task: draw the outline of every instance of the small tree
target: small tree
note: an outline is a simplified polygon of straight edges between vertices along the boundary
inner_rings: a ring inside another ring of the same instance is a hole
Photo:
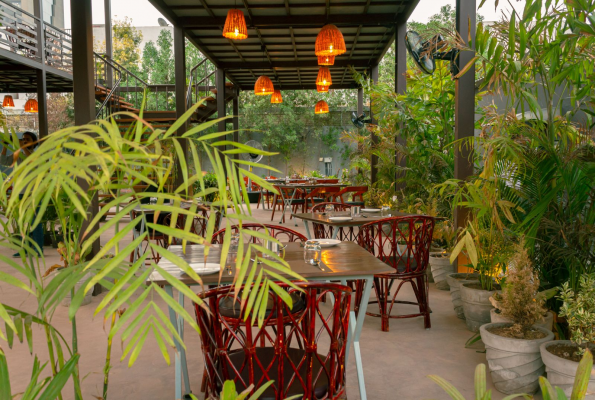
[[[495,307],[499,309],[503,317],[510,319],[513,323],[511,330],[515,337],[524,338],[533,325],[540,320],[546,311],[545,305],[545,296],[539,293],[540,283],[538,275],[534,270],[527,251],[523,242],[517,246],[516,252],[511,260],[506,279],[506,284],[501,295],[494,295],[493,300]]]
[[[577,354],[583,355],[589,343],[595,341],[595,274],[583,274],[579,280],[579,286],[576,292],[570,287],[567,281],[562,286],[561,293],[558,297],[564,302],[560,309],[559,316],[566,317],[571,335],[571,341],[578,346]]]

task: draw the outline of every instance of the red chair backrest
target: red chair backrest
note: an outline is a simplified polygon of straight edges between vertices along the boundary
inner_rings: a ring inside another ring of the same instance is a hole
[[[352,205],[340,203],[338,202],[323,202],[325,203],[320,203],[312,207],[312,212],[324,212],[326,205],[333,205],[336,212],[337,211],[350,211]]]
[[[338,193],[337,192],[337,197],[339,197],[342,202],[344,201],[343,196],[345,194],[349,193],[353,193],[353,200],[355,200],[355,198],[359,196],[361,201],[363,201],[363,194],[367,192],[369,187],[365,186],[349,186],[344,188]]]
[[[282,242],[296,242],[300,241],[304,242],[307,241],[307,237],[300,233],[291,229],[282,226],[263,224],[246,223],[242,225],[242,229],[264,232],[268,230],[269,235],[277,239]],[[222,244],[223,242],[226,229],[224,228],[217,232],[212,236],[211,243],[216,244]],[[255,243],[262,244],[262,241],[256,237],[250,236],[250,242]],[[231,227],[231,228],[234,233],[238,233],[239,228],[238,224]]]
[[[417,274],[424,273],[428,265],[430,248],[432,240],[435,221],[433,217],[421,216],[392,217],[371,222],[361,226],[358,236],[358,244],[374,255],[379,259],[392,267],[400,274]]]
[[[339,182],[339,179],[318,179],[317,182],[320,183],[335,184]]]
[[[206,379],[205,398],[218,397],[225,380],[234,380],[239,393],[254,383],[254,391],[269,381],[275,381],[265,392],[261,398],[281,400],[298,394],[308,399],[334,399],[345,398],[345,351],[348,340],[351,288],[342,285],[327,283],[295,283],[303,292],[282,283],[277,284],[292,296],[299,296],[303,301],[302,308],[296,311],[283,302],[277,294],[270,290],[266,316],[261,328],[252,325],[250,316],[244,321],[244,312],[231,316],[225,310],[221,311],[221,305],[233,295],[233,286],[220,287],[200,294],[205,306],[195,305],[196,317],[199,328],[205,365]],[[333,294],[334,304],[321,306],[323,297],[327,293]]]
[[[314,238],[319,239],[332,238],[334,232],[332,227],[324,224],[312,222],[313,228]],[[335,212],[339,212],[350,211],[352,205],[335,202],[323,202],[325,203],[320,203],[312,207],[312,212],[317,213],[324,212],[326,205],[333,205]],[[336,237],[342,241],[357,241],[357,227],[341,227]]]
[[[205,206],[198,206],[196,213],[197,215],[193,217],[192,223],[190,227],[190,232],[200,236],[204,238],[206,234],[207,230],[208,221],[213,212],[214,212],[215,224],[215,230],[218,230],[221,220],[221,213],[218,211],[214,211]],[[179,229],[184,229],[187,215],[183,214],[179,214],[176,222],[175,227]],[[168,237],[168,243],[175,245],[183,244],[181,238]],[[164,225],[171,226],[171,213],[164,220]]]

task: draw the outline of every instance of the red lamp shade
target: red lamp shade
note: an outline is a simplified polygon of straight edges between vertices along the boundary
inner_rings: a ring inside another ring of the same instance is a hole
[[[254,91],[255,89],[255,95],[270,95],[274,93],[274,86],[272,82],[268,77],[263,75],[258,78],[255,84]]]
[[[274,90],[274,92],[271,97],[271,103],[274,104],[279,104],[283,102],[282,97],[280,90]]]
[[[318,56],[327,56],[325,55],[335,56],[340,55],[346,52],[345,42],[341,31],[334,25],[329,24],[323,27],[317,36],[315,46],[315,54]]]
[[[244,15],[242,11],[237,9],[232,9],[228,11],[226,20],[223,31],[223,36],[230,39],[242,40],[248,37],[246,24]]]
[[[25,112],[32,113],[37,113],[38,111],[38,104],[37,100],[33,99],[29,99],[25,104],[24,109]]]
[[[315,107],[315,114],[320,114],[329,113],[329,108],[327,103],[323,100],[322,100],[318,102]]]
[[[327,86],[316,85],[317,87],[317,92],[322,93],[328,93],[329,91],[329,87]]]
[[[330,86],[332,83],[331,74],[329,69],[330,68],[322,66],[324,67],[320,67],[316,81],[316,85],[325,86]]]
[[[13,108],[15,107],[13,97],[10,95],[5,95],[2,105],[3,108]]]
[[[332,56],[328,55],[326,56],[318,56],[318,65],[325,66],[330,66],[334,65],[335,57],[336,56]]]

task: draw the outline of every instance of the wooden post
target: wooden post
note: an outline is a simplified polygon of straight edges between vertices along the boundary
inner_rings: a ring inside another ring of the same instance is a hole
[[[406,91],[406,78],[405,74],[407,69],[407,53],[405,43],[405,38],[407,30],[407,19],[401,19],[396,23],[395,48],[395,92],[398,94],[404,94]],[[405,157],[399,158],[395,153],[395,164],[403,168],[405,168],[407,164]],[[396,143],[402,146],[406,146],[406,139],[400,135],[396,139]],[[405,189],[406,185],[403,181],[399,183],[395,183],[395,190]],[[395,175],[395,180],[404,177],[405,173],[397,171]],[[399,129],[402,130],[402,125]]]
[[[185,41],[184,30],[180,26],[174,25],[173,29],[174,33],[174,61],[175,83],[176,117],[179,118],[186,112],[186,79],[185,56]],[[177,163],[176,179],[175,182],[178,188],[183,182],[183,177],[181,169],[181,164]],[[185,158],[188,152],[188,146],[187,139],[180,139],[180,144]],[[177,133],[180,136],[187,131],[187,123],[184,123]]]
[[[370,162],[371,162],[371,183],[374,184],[377,180],[377,170],[378,158],[376,155],[372,155]],[[376,84],[378,83],[378,65],[374,65],[371,69],[371,78],[373,83]],[[373,107],[372,101],[370,98],[370,110],[371,124],[377,124],[378,122],[374,116],[372,109]],[[374,132],[372,132],[372,142],[375,146],[378,142],[378,138]]]
[[[464,75],[455,81],[455,141],[474,136],[475,116],[475,69],[473,65]],[[467,42],[469,37],[474,41],[476,30],[476,0],[456,0],[456,28],[462,38]],[[454,162],[454,175],[456,179],[466,180],[474,173],[472,148],[464,146],[460,150],[458,145],[455,149]],[[468,212],[466,208],[459,207],[455,211],[455,227],[459,228],[467,225]],[[475,55],[473,51],[461,51],[458,58],[458,68],[463,68]],[[459,265],[464,262],[459,256]],[[475,43],[468,43],[473,48]]]

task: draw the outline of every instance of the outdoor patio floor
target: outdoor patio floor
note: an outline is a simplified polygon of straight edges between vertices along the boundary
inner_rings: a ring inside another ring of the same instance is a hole
[[[422,318],[390,320],[390,332],[381,332],[379,319],[369,316],[365,319],[361,340],[361,347],[368,399],[446,399],[450,398],[426,376],[435,373],[453,383],[467,399],[473,398],[473,381],[475,365],[486,362],[485,355],[476,351],[484,349],[480,342],[474,349],[465,349],[464,344],[473,335],[466,328],[464,321],[457,318],[453,309],[449,292],[437,290],[432,283],[430,289],[430,304],[433,311],[431,317],[432,329],[424,330]],[[149,337],[135,365],[131,369],[127,365],[127,360],[120,362],[123,347],[115,341],[112,357],[113,365],[110,375],[109,399],[174,399],[174,366],[166,364],[159,351],[156,341]],[[80,363],[81,375],[84,379],[83,394],[85,399],[101,397],[105,356],[107,345],[107,329],[100,315],[93,317],[93,313],[100,300],[101,295],[93,298],[92,303],[81,308],[77,316],[77,327],[79,334]],[[26,344],[15,343],[13,349],[8,349],[5,342],[0,344],[7,354],[13,394],[23,391],[29,381],[33,360]],[[203,368],[203,364],[198,335],[187,327],[185,331],[191,386],[195,394],[199,394]],[[1,302],[33,312],[35,305],[34,300],[23,295],[23,291],[3,284],[0,288]],[[351,354],[347,371],[347,394],[349,399],[360,399],[354,360]],[[66,307],[58,307],[53,323],[66,338],[72,334]],[[44,331],[34,327],[34,351],[39,353],[44,363],[47,359]],[[59,256],[53,248],[45,247],[47,267],[59,262]],[[256,210],[253,204],[254,215],[263,223],[270,223],[270,211]],[[297,228],[293,219],[283,225],[304,233],[303,224],[299,220]],[[65,399],[73,399],[71,385],[64,390]],[[412,290],[404,290],[402,299],[413,298]],[[0,272],[13,272],[7,265],[0,264]],[[495,391],[492,399],[503,399],[503,395]],[[192,305],[187,302],[186,307],[193,314]],[[488,375],[488,388],[494,388]],[[112,235],[108,232],[103,239],[107,240]],[[277,213],[274,223],[278,225]],[[170,356],[172,360],[174,355],[172,350]],[[48,365],[45,372],[51,371]],[[370,305],[373,311],[376,305]]]

